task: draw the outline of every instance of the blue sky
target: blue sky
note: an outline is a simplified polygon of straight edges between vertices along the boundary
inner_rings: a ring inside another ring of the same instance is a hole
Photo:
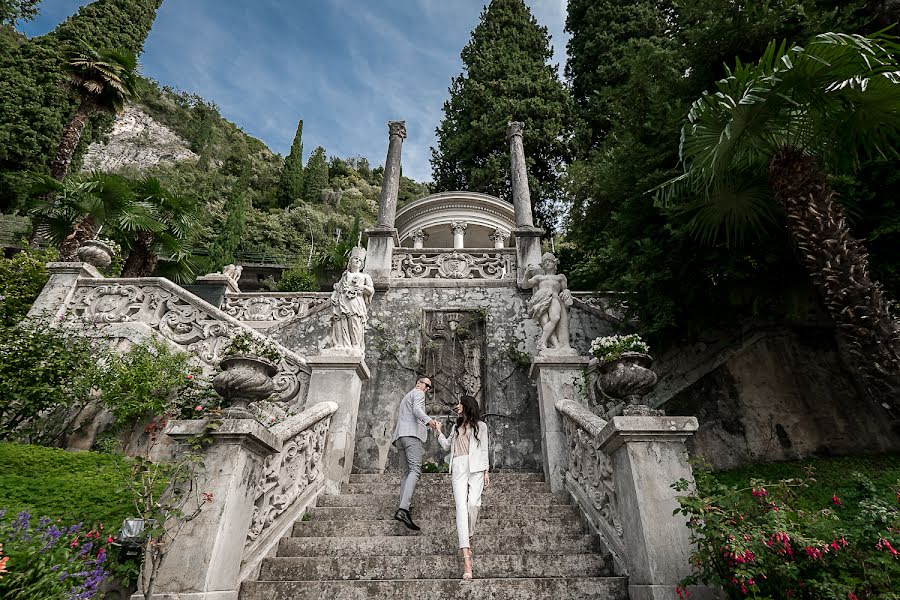
[[[304,119],[304,159],[319,144],[332,156],[366,156],[372,165],[383,164],[387,145],[387,120],[406,120],[408,135],[403,148],[404,174],[422,182],[430,180],[430,151],[451,78],[461,72],[460,53],[488,0],[164,0],[140,61],[145,75],[218,104],[223,115],[282,155],[288,152],[298,119]],[[566,0],[525,0],[540,23],[548,27],[555,50],[554,62],[563,67],[567,37],[563,34]],[[44,34],[87,2],[83,0],[43,0],[40,17],[20,27],[29,35]]]

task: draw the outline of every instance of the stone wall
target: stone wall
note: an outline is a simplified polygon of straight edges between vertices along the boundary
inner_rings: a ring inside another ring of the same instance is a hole
[[[676,393],[662,405],[668,415],[695,415],[701,427],[688,444],[690,452],[703,458],[716,468],[730,468],[750,463],[798,459],[814,455],[835,455],[900,451],[900,440],[880,407],[858,396],[850,376],[841,364],[831,329],[797,327],[749,332],[729,349],[705,359],[707,370],[702,376],[695,371],[696,380]]]
[[[390,444],[400,400],[414,386],[423,358],[423,325],[426,310],[477,311],[484,316],[485,327],[483,399],[482,404],[491,433],[491,460],[493,468],[503,470],[541,470],[541,438],[536,388],[528,376],[528,367],[539,333],[537,324],[526,316],[525,307],[531,291],[523,292],[511,285],[473,286],[464,282],[447,282],[441,287],[393,287],[385,292],[376,292],[371,305],[367,334],[366,361],[371,371],[371,379],[363,384],[357,427],[354,472],[379,472],[399,469],[399,456]],[[267,332],[286,346],[305,356],[318,354],[325,344],[329,331],[328,312],[324,311],[313,318],[301,318],[277,326]],[[595,315],[575,308],[571,313],[572,344],[585,355],[592,337],[613,333],[612,325]],[[445,454],[431,434],[426,445],[426,461],[442,464]],[[427,407],[433,417],[445,417],[447,413],[430,400]]]

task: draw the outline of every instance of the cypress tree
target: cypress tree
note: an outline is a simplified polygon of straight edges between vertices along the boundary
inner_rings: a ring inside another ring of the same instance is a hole
[[[78,12],[59,25],[51,35],[63,43],[79,44],[83,42],[96,49],[124,49],[139,57],[142,52],[145,40],[150,31],[163,0],[97,0],[80,8]]]
[[[555,220],[554,209],[560,197],[559,172],[568,155],[567,148],[571,128],[572,106],[568,91],[558,77],[556,67],[548,63],[553,53],[546,27],[540,26],[522,0],[492,0],[484,10],[469,42],[460,53],[465,71],[451,81],[449,100],[443,105],[444,117],[436,131],[438,142],[431,159],[435,191],[467,189],[510,198],[509,152],[505,134],[508,121],[525,122],[524,144],[535,214],[549,227]]]
[[[327,188],[329,182],[328,169],[324,148],[319,145],[309,157],[304,177],[305,182],[303,199],[307,202],[312,203],[317,203],[321,202],[321,191]]]
[[[302,135],[303,121],[300,119],[288,156],[286,157],[279,184],[278,194],[279,202],[282,207],[287,207],[297,200],[303,197],[303,169],[302,154],[303,150]]]
[[[225,219],[215,239],[209,248],[209,266],[211,271],[221,271],[224,266],[235,262],[234,254],[240,245],[244,234],[247,214],[251,207],[248,197],[248,191],[250,179],[250,166],[248,161],[241,165],[242,173],[235,183],[223,209]]]

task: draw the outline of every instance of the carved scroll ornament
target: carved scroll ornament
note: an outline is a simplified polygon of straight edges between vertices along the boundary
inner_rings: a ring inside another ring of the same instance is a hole
[[[426,279],[430,278],[441,279],[490,279],[497,280],[514,277],[513,255],[502,253],[474,255],[455,251],[430,254],[394,254],[391,276],[399,278]]]

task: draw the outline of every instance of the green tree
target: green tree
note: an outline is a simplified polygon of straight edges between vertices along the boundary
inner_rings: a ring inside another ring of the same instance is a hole
[[[77,13],[64,21],[50,35],[63,44],[81,45],[85,43],[94,48],[120,48],[136,56],[142,55],[145,40],[151,29],[163,0],[97,0],[81,7]]]
[[[74,52],[68,59],[66,71],[71,87],[76,90],[80,98],[79,107],[63,129],[56,154],[50,165],[51,176],[59,180],[63,179],[66,175],[88,119],[91,115],[101,112],[119,113],[123,110],[125,102],[134,98],[138,94],[140,78],[137,69],[137,61],[134,55],[122,50],[99,50],[87,49],[82,52]]]
[[[0,0],[0,26],[5,24],[12,25],[17,21],[22,20],[33,20],[37,15],[39,11],[39,5],[42,0]]]
[[[816,36],[806,47],[771,44],[757,64],[738,63],[717,85],[717,92],[705,94],[693,104],[684,129],[681,150],[686,172],[662,187],[661,202],[677,203],[690,215],[689,228],[699,238],[710,243],[722,238],[733,246],[777,219],[770,189],[782,212],[800,263],[805,267],[838,329],[842,349],[859,374],[871,398],[900,407],[900,323],[895,320],[879,284],[870,277],[867,256],[861,243],[852,236],[843,211],[825,174],[854,168],[862,160],[896,153],[900,136],[900,64],[895,60],[900,47],[889,38],[827,33]]]
[[[299,120],[295,136],[289,153],[285,160],[279,183],[278,195],[280,204],[283,208],[289,206],[294,202],[303,197],[303,184],[304,178],[302,154],[303,150],[302,137],[303,121]]]
[[[570,95],[557,75],[557,67],[548,63],[553,54],[546,27],[540,26],[522,0],[492,0],[482,13],[469,42],[460,53],[465,71],[453,79],[449,90],[450,97],[443,106],[444,117],[437,129],[437,147],[432,149],[431,163],[435,191],[472,190],[510,198],[509,153],[505,133],[509,121],[525,122],[524,144],[533,207],[536,215],[547,227],[554,224],[561,194],[559,175],[568,155],[567,148],[571,132],[572,105]]]
[[[305,201],[312,204],[316,204],[321,202],[321,192],[329,185],[328,165],[323,147],[319,146],[314,151],[309,157],[304,175],[304,192],[303,197]]]
[[[234,254],[240,245],[243,237],[247,215],[250,208],[248,200],[247,179],[244,175],[235,186],[225,204],[224,210],[225,218],[209,250],[210,270],[221,271],[224,266],[235,262]]]

